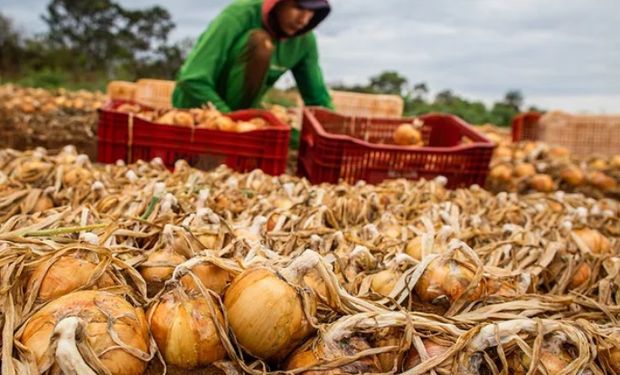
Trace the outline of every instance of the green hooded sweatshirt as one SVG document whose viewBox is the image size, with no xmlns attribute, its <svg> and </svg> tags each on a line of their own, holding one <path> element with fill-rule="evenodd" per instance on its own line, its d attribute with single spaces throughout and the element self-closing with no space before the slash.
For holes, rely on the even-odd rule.
<svg viewBox="0 0 620 375">
<path fill-rule="evenodd" d="M 253 102 L 252 107 L 259 107 L 262 96 L 288 70 L 292 71 L 301 95 L 306 105 L 322 106 L 333 110 L 333 105 L 320 68 L 315 34 L 311 31 L 327 14 L 317 12 L 306 28 L 297 35 L 287 39 L 279 38 L 273 30 L 273 11 L 279 0 L 236 0 L 217 16 L 198 40 L 178 74 L 176 87 L 173 96 L 173 105 L 178 108 L 195 108 L 210 102 L 223 112 L 242 109 L 243 87 L 243 67 L 239 67 L 238 56 L 244 52 L 250 31 L 261 28 L 268 31 L 273 37 L 274 48 L 268 72 L 258 96 Z"/>
</svg>

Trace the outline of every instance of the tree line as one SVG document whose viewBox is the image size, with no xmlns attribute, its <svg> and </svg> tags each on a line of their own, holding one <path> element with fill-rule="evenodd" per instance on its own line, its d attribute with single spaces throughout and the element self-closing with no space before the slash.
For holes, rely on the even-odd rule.
<svg viewBox="0 0 620 375">
<path fill-rule="evenodd" d="M 524 97 L 520 90 L 509 90 L 502 99 L 498 100 L 489 107 L 481 101 L 469 100 L 447 89 L 437 92 L 434 97 L 430 97 L 430 89 L 425 82 L 410 84 L 407 78 L 395 71 L 385 71 L 370 78 L 368 83 L 364 85 L 332 85 L 332 89 L 366 93 L 400 95 L 403 99 L 405 104 L 404 113 L 411 116 L 434 112 L 450 113 L 458 116 L 473 124 L 482 124 L 489 123 L 502 126 L 509 126 L 514 116 L 525 110 L 538 111 L 541 109 L 534 107 L 524 108 Z"/>
<path fill-rule="evenodd" d="M 0 13 L 0 80 L 17 82 L 27 86 L 46 87 L 82 87 L 103 89 L 107 81 L 114 79 L 131 80 L 146 77 L 150 78 L 173 79 L 194 42 L 189 38 L 173 44 L 168 38 L 176 26 L 169 12 L 164 7 L 156 6 L 140 9 L 128 9 L 113 0 L 51 0 L 42 16 L 47 28 L 46 32 L 27 37 L 16 28 L 11 19 Z M 518 90 L 509 90 L 503 98 L 488 108 L 483 102 L 467 100 L 450 90 L 440 91 L 431 99 L 428 84 L 423 82 L 410 84 L 406 77 L 394 71 L 385 71 L 370 78 L 368 84 L 348 86 L 340 84 L 332 85 L 334 89 L 368 93 L 400 95 L 405 101 L 405 115 L 416 115 L 432 112 L 442 112 L 455 114 L 474 124 L 491 123 L 499 125 L 509 125 L 513 117 L 523 109 L 523 94 Z"/>
</svg>

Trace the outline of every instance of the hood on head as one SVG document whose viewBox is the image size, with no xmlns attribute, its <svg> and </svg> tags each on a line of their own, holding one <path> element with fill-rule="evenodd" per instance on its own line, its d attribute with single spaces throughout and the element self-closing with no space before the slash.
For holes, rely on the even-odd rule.
<svg viewBox="0 0 620 375">
<path fill-rule="evenodd" d="M 278 4 L 285 0 L 264 0 L 262 9 L 263 25 L 269 33 L 275 37 L 280 39 L 289 37 L 284 35 L 279 31 L 279 27 L 276 23 L 277 21 L 275 11 Z M 313 29 L 325 19 L 330 12 L 329 8 L 315 10 L 313 17 L 305 28 L 301 30 L 296 34 L 293 37 L 305 34 Z"/>
</svg>

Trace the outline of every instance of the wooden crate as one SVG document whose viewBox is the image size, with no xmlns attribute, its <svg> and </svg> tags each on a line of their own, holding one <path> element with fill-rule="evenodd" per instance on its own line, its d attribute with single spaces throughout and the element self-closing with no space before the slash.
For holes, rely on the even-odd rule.
<svg viewBox="0 0 620 375">
<path fill-rule="evenodd" d="M 137 85 L 134 100 L 138 103 L 155 108 L 162 109 L 172 109 L 172 94 L 176 85 L 175 81 L 151 79 L 141 79 L 136 82 Z"/>
<path fill-rule="evenodd" d="M 111 100 L 118 100 L 133 101 L 137 87 L 137 84 L 133 82 L 123 81 L 115 80 L 117 81 L 111 81 L 108 83 L 106 91 L 108 96 Z"/>
<path fill-rule="evenodd" d="M 370 117 L 393 118 L 398 118 L 402 117 L 404 108 L 404 101 L 400 96 L 394 95 L 382 95 L 358 93 L 332 90 L 331 93 L 336 112 L 348 116 Z"/>
<path fill-rule="evenodd" d="M 539 140 L 550 144 L 563 146 L 567 148 L 574 154 L 578 156 L 589 156 L 595 154 L 606 156 L 620 154 L 620 115 L 576 115 L 555 111 L 547 113 L 540 118 L 538 125 Z"/>
</svg>

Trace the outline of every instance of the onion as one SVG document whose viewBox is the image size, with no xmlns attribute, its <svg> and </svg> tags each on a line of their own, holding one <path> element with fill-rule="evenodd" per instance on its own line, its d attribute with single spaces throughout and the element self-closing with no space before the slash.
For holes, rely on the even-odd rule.
<svg viewBox="0 0 620 375">
<path fill-rule="evenodd" d="M 499 146 L 494 150 L 494 154 L 493 156 L 497 158 L 512 158 L 512 151 L 509 147 L 505 146 Z"/>
<path fill-rule="evenodd" d="M 363 339 L 359 337 L 352 337 L 342 339 L 337 347 L 331 345 L 327 345 L 320 339 L 312 345 L 306 345 L 300 350 L 290 356 L 285 365 L 285 369 L 288 371 L 316 366 L 324 362 L 335 360 L 348 356 L 354 355 L 360 351 L 370 349 L 370 345 Z M 348 364 L 339 366 L 328 370 L 312 370 L 300 372 L 301 374 L 308 375 L 338 375 L 351 374 L 372 373 L 381 372 L 372 357 L 365 357 Z"/>
<path fill-rule="evenodd" d="M 229 117 L 225 116 L 219 116 L 214 122 L 215 127 L 219 130 L 233 132 L 236 131 L 237 123 Z"/>
<path fill-rule="evenodd" d="M 598 230 L 594 229 L 586 228 L 581 229 L 577 229 L 572 232 L 573 238 L 580 241 L 587 246 L 587 247 L 592 253 L 599 254 L 609 253 L 611 250 L 611 244 L 607 238 L 601 234 Z"/>
<path fill-rule="evenodd" d="M 422 259 L 422 237 L 418 236 L 408 242 L 405 249 L 406 254 L 419 261 L 420 260 Z"/>
<path fill-rule="evenodd" d="M 509 166 L 502 164 L 501 164 L 492 168 L 490 172 L 489 173 L 490 177 L 496 180 L 498 180 L 502 182 L 508 182 L 511 180 L 512 176 L 512 170 Z"/>
<path fill-rule="evenodd" d="M 106 372 L 115 375 L 125 375 L 142 374 L 152 356 L 148 354 L 149 348 L 149 336 L 148 327 L 143 311 L 140 307 L 135 308 L 121 297 L 102 291 L 82 291 L 65 295 L 51 302 L 37 312 L 27 321 L 17 339 L 33 353 L 40 373 L 47 371 L 50 367 L 63 370 L 67 373 L 92 374 Z M 99 364 L 87 361 L 81 354 L 89 351 L 97 356 Z M 65 370 L 73 367 L 73 372 Z"/>
<path fill-rule="evenodd" d="M 551 147 L 548 152 L 549 156 L 552 158 L 562 159 L 567 158 L 570 156 L 570 150 L 564 147 L 558 146 L 554 146 L 556 147 Z"/>
<path fill-rule="evenodd" d="M 562 180 L 573 186 L 578 186 L 582 185 L 585 178 L 583 172 L 577 166 L 571 165 L 561 171 L 560 176 Z"/>
<path fill-rule="evenodd" d="M 606 161 L 602 159 L 598 158 L 591 162 L 589 166 L 593 169 L 599 171 L 600 171 L 604 170 L 608 168 L 608 165 Z"/>
<path fill-rule="evenodd" d="M 17 167 L 14 171 L 13 174 L 19 181 L 24 182 L 33 182 L 37 180 L 45 174 L 50 172 L 52 169 L 52 165 L 42 161 L 35 160 L 31 160 L 25 162 Z"/>
<path fill-rule="evenodd" d="M 313 266 L 304 264 L 307 260 L 302 254 L 291 265 L 277 273 L 267 268 L 252 268 L 245 271 L 236 277 L 226 292 L 224 302 L 230 326 L 241 346 L 248 352 L 254 356 L 265 360 L 278 360 L 282 359 L 299 345 L 314 329 L 306 316 L 315 316 L 316 306 L 314 294 L 303 292 L 296 288 L 307 269 Z M 304 307 L 304 299 L 307 303 Z"/>
<path fill-rule="evenodd" d="M 154 294 L 162 288 L 164 282 L 171 278 L 175 267 L 187 260 L 184 256 L 177 253 L 174 249 L 175 240 L 172 227 L 166 224 L 162 233 L 164 240 L 164 244 L 162 248 L 153 251 L 148 255 L 147 260 L 138 267 L 139 272 L 147 283 L 149 290 L 149 295 Z"/>
<path fill-rule="evenodd" d="M 169 111 L 158 119 L 157 119 L 156 123 L 163 124 L 171 124 L 185 126 L 190 126 L 190 127 L 194 125 L 194 119 L 191 113 L 187 112 L 176 110 Z"/>
<path fill-rule="evenodd" d="M 596 187 L 605 191 L 611 190 L 615 188 L 617 184 L 615 180 L 604 173 L 599 171 L 589 173 L 588 179 L 591 184 Z"/>
<path fill-rule="evenodd" d="M 554 185 L 553 180 L 550 175 L 542 174 L 536 174 L 530 178 L 529 183 L 530 186 L 537 191 L 542 192 L 550 192 L 554 190 Z"/>
<path fill-rule="evenodd" d="M 427 267 L 415 286 L 415 290 L 421 301 L 429 303 L 442 296 L 447 296 L 451 302 L 456 301 L 464 292 L 475 276 L 475 272 L 471 269 L 467 265 L 456 260 L 441 261 L 440 259 L 435 259 Z M 466 299 L 469 301 L 475 301 L 482 295 L 484 288 L 481 282 L 475 289 L 469 291 Z"/>
<path fill-rule="evenodd" d="M 538 365 L 546 370 L 546 374 L 551 375 L 562 373 L 563 371 L 572 361 L 571 357 L 564 351 L 560 349 L 558 353 L 554 353 L 548 349 L 540 349 Z M 512 374 L 517 375 L 523 375 L 528 374 L 528 370 L 531 365 L 531 358 L 521 352 L 521 356 L 514 356 L 511 365 Z M 541 372 L 537 371 L 533 374 L 540 374 Z"/>
<path fill-rule="evenodd" d="M 159 297 L 147 312 L 148 319 L 153 337 L 167 364 L 186 369 L 209 365 L 210 363 L 226 358 L 226 352 L 218 334 L 213 318 L 214 314 L 220 325 L 223 324 L 223 318 L 219 309 L 209 297 L 196 294 L 188 295 L 179 288 L 175 288 Z"/>
<path fill-rule="evenodd" d="M 63 185 L 67 187 L 71 187 L 77 184 L 82 182 L 86 182 L 90 184 L 90 180 L 92 179 L 92 172 L 88 170 L 83 167 L 78 166 L 74 166 L 63 175 Z"/>
<path fill-rule="evenodd" d="M 394 142 L 398 145 L 409 146 L 422 144 L 422 137 L 420 131 L 415 128 L 410 124 L 400 124 L 394 132 L 393 135 Z"/>
<path fill-rule="evenodd" d="M 515 174 L 519 177 L 528 177 L 532 176 L 536 174 L 536 170 L 534 166 L 532 164 L 528 163 L 520 163 L 516 165 L 515 170 Z"/>
<path fill-rule="evenodd" d="M 443 354 L 449 350 L 449 347 L 444 346 L 434 342 L 434 341 L 427 339 L 422 341 L 425 349 L 429 359 L 439 356 Z M 417 366 L 422 363 L 421 357 L 419 352 L 412 346 L 411 348 L 405 357 L 403 363 L 403 371 L 411 369 Z"/>
<path fill-rule="evenodd" d="M 401 276 L 400 272 L 390 269 L 386 269 L 388 270 L 383 270 L 371 276 L 371 284 L 370 289 L 374 292 L 385 297 L 389 296 Z"/>
<path fill-rule="evenodd" d="M 52 199 L 50 198 L 48 194 L 42 193 L 37 200 L 33 208 L 34 213 L 35 212 L 41 212 L 50 209 L 54 207 L 54 203 Z"/>
<path fill-rule="evenodd" d="M 28 293 L 38 293 L 38 299 L 42 301 L 47 301 L 55 299 L 87 285 L 94 273 L 97 267 L 95 263 L 69 255 L 51 259 L 50 261 L 39 264 L 30 277 L 27 283 L 27 287 Z M 109 272 L 105 272 L 97 279 L 93 281 L 92 288 L 102 288 L 114 286 L 116 284 L 112 276 Z M 37 284 L 40 285 L 37 290 Z"/>
<path fill-rule="evenodd" d="M 590 279 L 592 271 L 590 266 L 586 263 L 582 263 L 574 272 L 569 285 L 569 289 L 573 289 L 577 288 L 585 283 Z"/>
<path fill-rule="evenodd" d="M 241 122 L 237 122 L 235 131 L 240 132 L 248 132 L 253 131 L 259 129 L 259 126 L 252 122 L 240 121 Z"/>
<path fill-rule="evenodd" d="M 610 166 L 613 168 L 620 168 L 620 154 L 613 155 L 610 161 Z"/>
<path fill-rule="evenodd" d="M 615 373 L 620 374 L 620 332 L 616 332 L 611 335 L 611 339 L 610 342 L 616 341 L 612 345 L 612 347 L 607 349 L 608 363 Z"/>
<path fill-rule="evenodd" d="M 229 284 L 233 277 L 231 273 L 226 270 L 221 268 L 216 265 L 208 263 L 201 263 L 189 268 L 200 280 L 204 287 L 220 295 L 228 284 Z M 179 282 L 189 291 L 199 291 L 198 287 L 190 275 L 184 275 Z"/>
</svg>

